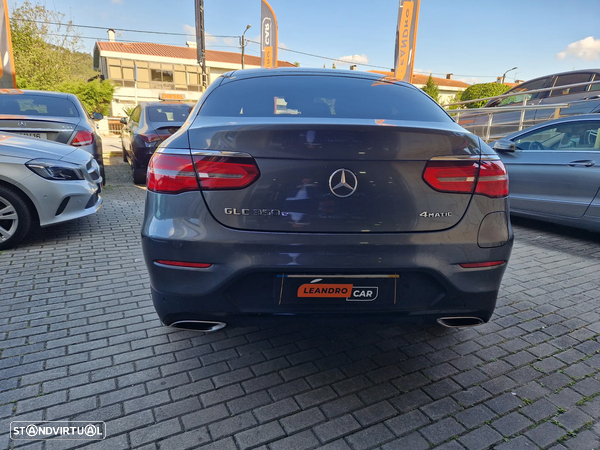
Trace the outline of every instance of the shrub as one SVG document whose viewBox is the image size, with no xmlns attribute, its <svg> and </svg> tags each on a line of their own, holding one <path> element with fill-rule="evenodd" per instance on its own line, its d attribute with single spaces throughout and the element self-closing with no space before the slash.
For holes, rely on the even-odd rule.
<svg viewBox="0 0 600 450">
<path fill-rule="evenodd" d="M 491 97 L 503 94 L 511 87 L 507 85 L 498 83 L 482 83 L 478 84 L 475 84 L 466 89 L 462 94 L 461 101 L 465 101 L 473 99 Z M 487 100 L 482 100 L 482 101 L 466 104 L 466 108 L 479 108 L 484 106 L 487 102 Z"/>
</svg>

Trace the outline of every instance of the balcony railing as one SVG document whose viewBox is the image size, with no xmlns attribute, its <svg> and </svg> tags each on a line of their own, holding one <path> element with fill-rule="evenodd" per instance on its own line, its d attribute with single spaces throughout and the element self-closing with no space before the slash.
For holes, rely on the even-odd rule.
<svg viewBox="0 0 600 450">
<path fill-rule="evenodd" d="M 523 129 L 525 125 L 526 113 L 529 110 L 541 110 L 554 109 L 554 114 L 550 117 L 545 117 L 541 120 L 534 122 L 537 123 L 552 119 L 558 118 L 562 116 L 561 111 L 569 107 L 571 103 L 556 103 L 541 105 L 526 105 L 533 94 L 557 90 L 569 89 L 577 87 L 600 84 L 600 81 L 579 83 L 575 84 L 532 90 L 516 92 L 490 97 L 458 102 L 448 104 L 443 106 L 454 119 L 458 123 L 466 129 L 473 132 L 480 131 L 477 134 L 487 142 L 503 137 L 510 132 L 492 134 L 492 125 L 502 125 L 504 129 L 513 127 L 515 132 Z M 507 98 L 517 96 L 524 96 L 523 100 L 520 105 L 456 109 L 449 110 L 448 107 L 484 101 Z M 520 111 L 519 119 L 499 122 L 494 122 L 494 115 L 509 112 L 511 111 Z M 597 96 L 600 96 L 600 91 L 591 91 L 590 94 L 597 92 Z M 477 120 L 483 116 L 486 120 Z"/>
</svg>

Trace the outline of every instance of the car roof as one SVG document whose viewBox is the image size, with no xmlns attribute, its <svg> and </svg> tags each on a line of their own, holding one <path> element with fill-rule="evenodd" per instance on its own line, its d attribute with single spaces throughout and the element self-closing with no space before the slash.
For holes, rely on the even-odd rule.
<svg viewBox="0 0 600 450">
<path fill-rule="evenodd" d="M 315 75 L 337 77 L 345 77 L 362 78 L 376 81 L 384 79 L 392 83 L 404 85 L 416 89 L 412 84 L 399 80 L 374 73 L 353 70 L 335 69 L 303 68 L 288 68 L 266 69 L 252 69 L 236 70 L 225 73 L 221 76 L 225 78 L 246 79 L 260 77 L 285 76 L 296 75 Z"/>
<path fill-rule="evenodd" d="M 9 92 L 4 92 L 0 91 L 0 95 L 16 95 L 25 94 L 38 96 L 45 97 L 53 97 L 69 99 L 74 96 L 74 94 L 68 93 L 59 92 L 51 91 L 31 90 L 25 89 L 10 89 Z"/>
<path fill-rule="evenodd" d="M 595 73 L 600 74 L 600 68 L 596 68 L 594 69 L 583 69 L 563 72 L 550 74 L 534 78 L 523 82 L 518 85 L 510 89 L 512 90 L 517 88 L 523 84 L 542 79 L 550 78 L 556 76 L 568 75 L 582 73 Z"/>
<path fill-rule="evenodd" d="M 142 101 L 144 102 L 139 102 L 138 105 L 144 107 L 150 106 L 167 105 L 181 105 L 194 106 L 195 104 L 196 103 L 188 102 L 183 102 L 169 101 L 171 102 L 163 101 Z"/>
</svg>

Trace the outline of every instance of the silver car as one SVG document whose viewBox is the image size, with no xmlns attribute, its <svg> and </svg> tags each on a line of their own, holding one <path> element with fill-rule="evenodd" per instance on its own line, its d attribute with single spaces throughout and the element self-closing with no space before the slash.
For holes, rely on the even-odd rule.
<svg viewBox="0 0 600 450">
<path fill-rule="evenodd" d="M 510 214 L 600 231 L 600 114 L 588 114 L 550 121 L 512 134 L 492 144 L 506 166 L 510 179 Z"/>
<path fill-rule="evenodd" d="M 208 88 L 181 129 L 157 148 L 148 167 L 146 210 L 142 228 L 142 246 L 150 276 L 154 305 L 163 324 L 209 331 L 228 325 L 247 325 L 259 322 L 316 321 L 399 321 L 417 317 L 449 326 L 477 325 L 490 320 L 514 239 L 508 217 L 508 179 L 499 157 L 480 139 L 459 127 L 428 95 L 408 84 L 357 71 L 293 69 L 235 71 L 223 75 Z"/>
<path fill-rule="evenodd" d="M 103 115 L 95 112 L 90 116 L 78 98 L 73 94 L 57 92 L 13 89 L 0 90 L 0 131 L 22 135 L 66 144 L 83 149 L 93 156 L 100 167 L 100 172 L 105 182 L 101 136 L 97 132 L 97 126 L 93 121 L 102 119 Z"/>
<path fill-rule="evenodd" d="M 62 144 L 9 134 L 0 134 L 0 250 L 15 246 L 19 242 L 36 226 L 47 226 L 82 217 L 96 212 L 102 204 L 101 193 L 102 181 L 98 164 L 86 151 Z"/>
</svg>

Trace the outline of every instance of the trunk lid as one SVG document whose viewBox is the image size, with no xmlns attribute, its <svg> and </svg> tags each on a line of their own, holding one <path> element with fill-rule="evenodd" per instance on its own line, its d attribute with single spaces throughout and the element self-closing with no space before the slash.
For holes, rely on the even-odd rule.
<svg viewBox="0 0 600 450">
<path fill-rule="evenodd" d="M 38 119 L 26 116 L 16 117 L 8 117 L 0 115 L 0 131 L 56 142 L 66 144 L 71 140 L 75 133 L 76 128 L 81 118 L 74 117 L 72 118 L 46 117 Z"/>
<path fill-rule="evenodd" d="M 460 159 L 479 158 L 480 152 L 477 139 L 454 124 L 445 125 L 421 123 L 339 119 L 305 120 L 301 124 L 297 118 L 269 123 L 247 120 L 225 125 L 217 118 L 203 117 L 201 126 L 192 126 L 188 131 L 192 154 L 207 150 L 247 153 L 254 158 L 260 171 L 260 178 L 246 189 L 205 191 L 202 194 L 212 214 L 221 224 L 235 229 L 270 232 L 353 233 L 391 233 L 444 230 L 458 223 L 468 207 L 472 194 L 443 193 L 432 189 L 423 179 L 424 167 L 431 158 L 448 157 Z"/>
</svg>

